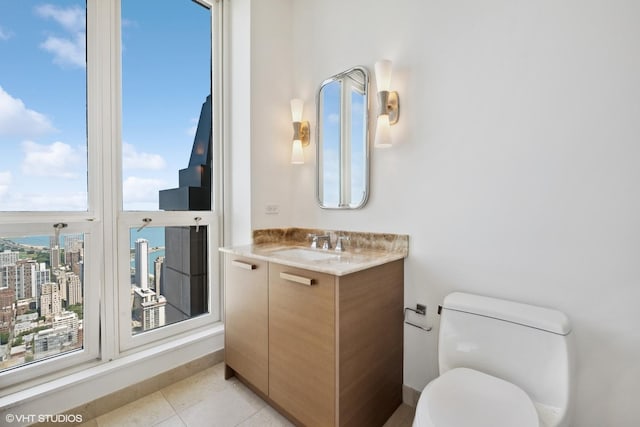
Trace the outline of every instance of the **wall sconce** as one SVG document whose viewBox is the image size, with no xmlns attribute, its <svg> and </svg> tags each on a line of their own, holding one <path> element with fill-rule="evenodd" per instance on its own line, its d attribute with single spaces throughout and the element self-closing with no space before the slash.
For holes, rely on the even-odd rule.
<svg viewBox="0 0 640 427">
<path fill-rule="evenodd" d="M 293 127 L 294 132 L 293 137 L 291 160 L 291 164 L 304 164 L 303 146 L 308 146 L 310 142 L 310 126 L 308 121 L 302 121 L 303 103 L 302 99 L 291 99 L 291 108 Z"/>
<path fill-rule="evenodd" d="M 389 91 L 390 87 L 392 68 L 392 62 L 388 60 L 379 60 L 375 65 L 376 82 L 378 91 L 378 101 L 379 109 L 377 119 L 375 138 L 375 147 L 391 147 L 392 145 L 390 126 L 398 122 L 399 114 L 399 97 L 397 91 Z"/>
</svg>

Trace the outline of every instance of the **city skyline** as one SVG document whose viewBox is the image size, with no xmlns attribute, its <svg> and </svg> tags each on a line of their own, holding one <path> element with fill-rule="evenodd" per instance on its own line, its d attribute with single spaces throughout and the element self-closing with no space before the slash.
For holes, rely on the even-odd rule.
<svg viewBox="0 0 640 427">
<path fill-rule="evenodd" d="M 58 241 L 48 236 L 50 244 L 48 247 L 39 247 L 17 243 L 10 239 L 0 238 L 0 264 L 0 370 L 8 369 L 47 357 L 82 348 L 83 344 L 83 313 L 84 239 L 82 234 L 61 235 Z"/>
</svg>

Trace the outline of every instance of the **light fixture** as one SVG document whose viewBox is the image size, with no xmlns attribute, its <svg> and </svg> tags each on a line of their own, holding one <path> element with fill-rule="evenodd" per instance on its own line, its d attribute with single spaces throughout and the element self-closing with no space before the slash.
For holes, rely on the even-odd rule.
<svg viewBox="0 0 640 427">
<path fill-rule="evenodd" d="M 397 91 L 390 91 L 390 87 L 392 68 L 392 62 L 388 60 L 379 60 L 375 65 L 376 82 L 378 91 L 378 101 L 379 107 L 377 119 L 375 138 L 375 147 L 391 147 L 392 145 L 390 126 L 398 122 L 399 114 L 399 97 Z"/>
<path fill-rule="evenodd" d="M 293 127 L 294 132 L 293 137 L 291 160 L 291 164 L 304 164 L 303 146 L 309 146 L 309 131 L 310 127 L 308 121 L 302 121 L 303 101 L 299 99 L 291 99 L 291 108 Z"/>
</svg>

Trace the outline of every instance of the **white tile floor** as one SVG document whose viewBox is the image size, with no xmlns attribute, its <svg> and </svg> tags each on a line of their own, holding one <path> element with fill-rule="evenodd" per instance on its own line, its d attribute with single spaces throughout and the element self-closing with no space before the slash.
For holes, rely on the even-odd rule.
<svg viewBox="0 0 640 427">
<path fill-rule="evenodd" d="M 265 427 L 292 426 L 292 424 L 236 379 L 224 380 L 224 365 L 220 363 L 210 368 L 87 422 L 81 427 L 133 427 L 148 426 L 171 427 L 216 427 L 220 426 Z M 403 404 L 386 423 L 384 427 L 410 427 L 414 416 L 413 408 Z"/>
</svg>

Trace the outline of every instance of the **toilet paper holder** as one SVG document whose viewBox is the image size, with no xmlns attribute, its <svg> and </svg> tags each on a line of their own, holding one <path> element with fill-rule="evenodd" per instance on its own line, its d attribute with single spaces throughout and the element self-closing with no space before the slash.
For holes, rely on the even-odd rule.
<svg viewBox="0 0 640 427">
<path fill-rule="evenodd" d="M 419 315 L 426 316 L 426 306 L 421 304 L 417 304 L 415 309 L 410 307 L 404 307 L 404 322 L 409 325 L 428 332 L 432 330 L 432 326 L 422 326 L 407 320 L 407 311 L 411 311 Z"/>
</svg>

